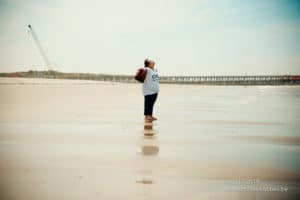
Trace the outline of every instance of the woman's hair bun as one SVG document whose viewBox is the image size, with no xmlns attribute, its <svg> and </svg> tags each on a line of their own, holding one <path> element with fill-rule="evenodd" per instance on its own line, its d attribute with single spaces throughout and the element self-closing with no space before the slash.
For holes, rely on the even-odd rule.
<svg viewBox="0 0 300 200">
<path fill-rule="evenodd" d="M 148 67 L 150 63 L 151 60 L 147 58 L 144 60 L 144 63 L 145 67 Z"/>
</svg>

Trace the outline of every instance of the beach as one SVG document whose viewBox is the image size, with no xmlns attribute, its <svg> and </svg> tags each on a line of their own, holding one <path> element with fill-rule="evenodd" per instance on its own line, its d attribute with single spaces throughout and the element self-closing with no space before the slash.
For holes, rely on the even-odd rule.
<svg viewBox="0 0 300 200">
<path fill-rule="evenodd" d="M 159 120 L 152 123 L 144 123 L 141 84 L 76 80 L 13 78 L 0 78 L 0 199 L 9 200 L 28 199 L 32 200 L 123 199 L 171 199 L 175 200 L 188 199 L 299 199 L 300 192 L 300 86 L 218 86 L 162 84 L 154 110 L 154 114 Z"/>
</svg>

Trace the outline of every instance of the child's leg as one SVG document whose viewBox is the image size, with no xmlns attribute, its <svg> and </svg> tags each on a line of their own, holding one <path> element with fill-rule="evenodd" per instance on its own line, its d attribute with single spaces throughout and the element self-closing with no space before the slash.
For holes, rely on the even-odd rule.
<svg viewBox="0 0 300 200">
<path fill-rule="evenodd" d="M 151 104 L 151 116 L 152 120 L 155 120 L 158 119 L 152 116 L 153 110 L 153 108 L 157 98 L 157 93 L 156 93 L 152 95 Z"/>
<path fill-rule="evenodd" d="M 157 92 L 156 94 L 146 95 L 143 97 L 145 98 L 144 105 L 144 110 L 145 120 L 148 121 L 152 121 L 158 119 L 154 117 L 152 117 L 152 116 L 154 104 L 156 100 L 157 96 Z"/>
<path fill-rule="evenodd" d="M 158 94 L 152 94 L 150 95 L 145 95 L 144 98 L 145 98 L 144 105 L 144 110 L 145 120 L 149 121 L 152 120 L 153 120 L 152 114 L 153 112 L 153 108 L 157 95 Z"/>
<path fill-rule="evenodd" d="M 151 115 L 151 111 L 152 113 L 151 109 L 152 105 L 151 98 L 152 100 L 151 95 L 145 95 L 144 98 L 144 115 L 146 116 Z"/>
</svg>

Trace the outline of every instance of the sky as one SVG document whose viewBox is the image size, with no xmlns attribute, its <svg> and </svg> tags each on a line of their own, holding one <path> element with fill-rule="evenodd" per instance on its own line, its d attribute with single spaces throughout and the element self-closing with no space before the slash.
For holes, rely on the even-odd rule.
<svg viewBox="0 0 300 200">
<path fill-rule="evenodd" d="M 148 1 L 140 0 L 0 0 L 0 72 L 6 72 L 36 70 L 43 70 L 47 68 L 28 30 L 27 24 L 31 24 L 48 56 L 54 70 L 65 72 L 73 72 L 119 74 L 135 74 L 137 68 L 141 67 L 145 58 L 155 59 L 159 75 L 213 75 L 300 74 L 300 0 L 154 0 Z"/>
</svg>

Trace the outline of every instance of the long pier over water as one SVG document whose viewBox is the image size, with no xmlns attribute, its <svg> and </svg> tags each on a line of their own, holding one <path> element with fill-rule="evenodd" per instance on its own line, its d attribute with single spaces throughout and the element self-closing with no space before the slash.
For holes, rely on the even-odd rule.
<svg viewBox="0 0 300 200">
<path fill-rule="evenodd" d="M 216 76 L 160 76 L 160 83 L 189 84 L 215 85 L 300 85 L 300 75 L 231 75 L 233 76 L 225 75 L 220 75 Z M 38 78 L 44 78 L 67 79 L 94 80 L 97 81 L 122 82 L 132 83 L 136 83 L 138 82 L 134 79 L 134 75 L 116 75 L 104 74 L 82 73 L 65 73 L 51 70 L 47 71 L 34 71 L 30 70 L 27 72 L 1 73 L 0 72 L 0 77 L 15 77 Z"/>
<path fill-rule="evenodd" d="M 294 76 L 288 75 L 281 76 L 275 75 L 251 75 L 247 76 L 160 76 L 160 83 L 191 84 L 215 85 L 300 85 L 300 75 L 292 75 Z M 113 81 L 128 82 L 136 82 L 131 76 L 125 77 L 127 76 L 115 76 L 111 77 L 106 77 L 105 80 L 112 79 Z"/>
<path fill-rule="evenodd" d="M 275 76 L 261 75 L 253 75 L 249 76 L 171 76 L 161 77 L 161 82 L 170 83 L 181 83 L 202 84 L 223 85 L 277 85 L 296 84 L 300 84 L 300 76 L 279 76 L 273 75 Z"/>
</svg>

